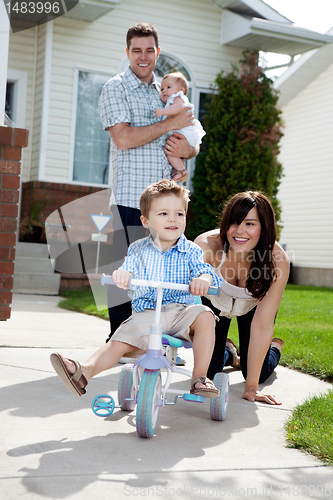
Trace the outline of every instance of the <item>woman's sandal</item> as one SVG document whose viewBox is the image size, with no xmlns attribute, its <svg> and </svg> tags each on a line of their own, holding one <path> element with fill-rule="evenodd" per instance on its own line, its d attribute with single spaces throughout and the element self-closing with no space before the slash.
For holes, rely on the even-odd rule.
<svg viewBox="0 0 333 500">
<path fill-rule="evenodd" d="M 271 342 L 271 346 L 273 347 L 277 347 L 279 349 L 280 353 L 281 353 L 285 343 L 282 339 L 275 337 L 274 337 Z M 280 345 L 278 346 L 280 347 L 274 346 L 272 346 L 272 342 L 273 344 L 274 342 Z"/>
<path fill-rule="evenodd" d="M 206 397 L 211 398 L 219 397 L 220 395 L 220 391 L 216 388 L 211 380 L 206 377 L 202 376 L 203 377 L 197 377 L 191 380 L 191 388 L 190 393 L 192 394 Z M 199 382 L 207 387 L 199 388 L 195 388 L 195 384 Z M 209 387 L 208 388 L 207 383 L 209 383 L 213 385 L 213 387 Z"/>
<path fill-rule="evenodd" d="M 241 368 L 240 360 L 239 351 L 234 343 L 231 339 L 227 338 L 226 345 L 226 347 L 228 347 L 232 353 L 233 355 L 233 361 L 231 365 L 235 370 L 240 370 Z"/>
<path fill-rule="evenodd" d="M 56 372 L 59 376 L 67 388 L 76 396 L 80 396 L 86 393 L 85 387 L 89 384 L 88 383 L 85 376 L 83 375 L 81 366 L 79 362 L 74 360 L 68 359 L 75 364 L 76 370 L 74 374 L 71 374 L 68 370 L 65 364 L 61 355 L 57 353 L 52 353 L 50 357 L 51 363 Z"/>
</svg>

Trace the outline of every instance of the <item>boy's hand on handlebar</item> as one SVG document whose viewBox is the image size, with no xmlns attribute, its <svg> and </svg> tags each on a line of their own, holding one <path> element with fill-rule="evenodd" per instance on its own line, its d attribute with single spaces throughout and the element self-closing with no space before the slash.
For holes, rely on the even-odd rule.
<svg viewBox="0 0 333 500">
<path fill-rule="evenodd" d="M 208 290 L 212 283 L 212 278 L 209 274 L 205 275 L 204 274 L 196 278 L 194 278 L 190 284 L 189 290 L 192 295 L 198 295 L 202 296 L 207 294 Z"/>
<path fill-rule="evenodd" d="M 117 270 L 113 272 L 112 277 L 112 278 L 118 287 L 127 290 L 129 289 L 129 285 L 130 279 L 133 275 L 129 271 L 123 270 Z"/>
</svg>

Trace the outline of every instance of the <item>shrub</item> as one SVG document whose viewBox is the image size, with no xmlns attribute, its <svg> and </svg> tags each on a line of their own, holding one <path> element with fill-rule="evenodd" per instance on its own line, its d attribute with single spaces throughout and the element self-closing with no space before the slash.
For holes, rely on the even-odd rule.
<svg viewBox="0 0 333 500">
<path fill-rule="evenodd" d="M 266 76 L 258 65 L 258 52 L 245 52 L 239 68 L 234 67 L 232 72 L 226 74 L 222 72 L 217 75 L 215 88 L 208 102 L 204 123 L 206 134 L 201 152 L 197 159 L 193 182 L 193 192 L 191 204 L 192 217 L 187 232 L 189 238 L 194 239 L 198 234 L 215 228 L 223 205 L 229 198 L 238 192 L 251 189 L 263 191 L 271 200 L 276 214 L 277 222 L 280 218 L 280 207 L 277 197 L 283 167 L 277 160 L 279 149 L 279 141 L 282 136 L 282 127 L 281 112 L 277 107 L 278 93 L 272 87 L 273 81 Z"/>
</svg>

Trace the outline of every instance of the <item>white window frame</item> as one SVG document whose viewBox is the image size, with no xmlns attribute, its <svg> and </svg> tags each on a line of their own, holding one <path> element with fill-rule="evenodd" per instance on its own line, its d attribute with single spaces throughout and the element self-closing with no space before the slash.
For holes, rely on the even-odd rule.
<svg viewBox="0 0 333 500">
<path fill-rule="evenodd" d="M 212 88 L 207 87 L 196 86 L 192 88 L 192 102 L 194 105 L 194 114 L 196 119 L 199 119 L 199 111 L 200 93 L 204 93 L 209 94 L 213 93 Z M 193 189 L 192 180 L 194 174 L 196 157 L 187 161 L 187 169 L 190 175 L 188 180 L 185 186 L 192 192 Z M 204 126 L 203 122 L 202 124 L 203 128 Z"/>
<path fill-rule="evenodd" d="M 191 89 L 196 86 L 195 85 L 195 79 L 193 71 L 191 69 L 186 62 L 171 52 L 166 51 L 162 48 L 160 55 L 164 55 L 169 57 L 173 59 L 178 62 L 178 63 L 184 67 L 190 76 L 190 79 L 189 86 Z M 129 61 L 128 57 L 124 57 L 121 61 L 118 70 L 119 68 L 119 73 L 125 72 L 128 69 L 129 65 Z"/>
<path fill-rule="evenodd" d="M 112 182 L 111 154 L 111 150 L 110 149 L 109 164 L 109 174 L 108 183 L 104 184 L 75 181 L 73 180 L 74 164 L 75 139 L 76 125 L 77 106 L 78 92 L 78 88 L 79 72 L 84 72 L 107 76 L 106 77 L 106 81 L 115 75 L 103 71 L 99 71 L 95 69 L 80 67 L 75 67 L 74 75 L 73 88 L 72 112 L 71 121 L 70 144 L 69 166 L 68 171 L 68 183 L 73 185 L 77 185 L 106 188 L 111 186 Z"/>
</svg>

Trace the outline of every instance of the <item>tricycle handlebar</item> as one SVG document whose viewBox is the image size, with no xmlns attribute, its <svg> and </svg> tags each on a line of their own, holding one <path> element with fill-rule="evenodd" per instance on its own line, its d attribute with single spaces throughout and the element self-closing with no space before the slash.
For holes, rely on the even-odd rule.
<svg viewBox="0 0 333 500">
<path fill-rule="evenodd" d="M 129 283 L 129 287 L 131 290 L 135 286 L 147 286 L 155 288 L 164 288 L 178 290 L 189 291 L 189 285 L 173 283 L 159 281 L 154 281 L 131 278 Z M 105 284 L 112 285 L 116 285 L 112 277 L 103 273 L 101 279 L 101 283 L 104 287 Z M 220 287 L 211 286 L 208 290 L 207 295 L 215 295 L 220 296 Z"/>
</svg>

